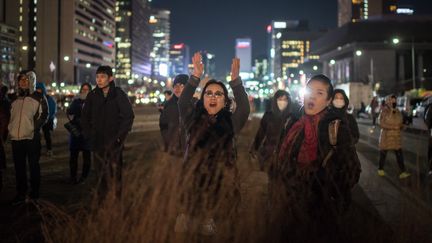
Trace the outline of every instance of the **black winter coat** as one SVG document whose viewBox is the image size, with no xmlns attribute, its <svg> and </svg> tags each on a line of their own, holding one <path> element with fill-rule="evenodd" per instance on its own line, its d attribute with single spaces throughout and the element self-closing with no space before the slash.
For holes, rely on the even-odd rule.
<svg viewBox="0 0 432 243">
<path fill-rule="evenodd" d="M 98 86 L 88 94 L 82 111 L 81 124 L 83 130 L 83 134 L 86 139 L 89 139 L 92 150 L 97 151 L 110 149 L 114 146 L 123 143 L 132 127 L 134 116 L 131 104 L 126 93 L 116 86 L 112 80 L 107 96 L 105 98 L 103 92 Z"/>
<path fill-rule="evenodd" d="M 71 104 L 67 110 L 67 115 L 69 116 L 73 116 L 71 123 L 74 124 L 82 133 L 81 122 L 81 116 L 83 105 L 84 107 L 85 100 L 78 98 L 77 98 L 73 100 Z M 90 150 L 90 147 L 89 143 L 83 136 L 77 137 L 70 135 L 69 136 L 69 142 L 70 150 Z"/>
<path fill-rule="evenodd" d="M 180 129 L 179 123 L 180 117 L 178 103 L 178 99 L 174 94 L 171 99 L 164 104 L 164 108 L 160 114 L 159 125 L 163 141 L 166 148 L 170 153 L 179 155 L 183 154 L 185 147 L 185 133 L 183 129 Z"/>
</svg>

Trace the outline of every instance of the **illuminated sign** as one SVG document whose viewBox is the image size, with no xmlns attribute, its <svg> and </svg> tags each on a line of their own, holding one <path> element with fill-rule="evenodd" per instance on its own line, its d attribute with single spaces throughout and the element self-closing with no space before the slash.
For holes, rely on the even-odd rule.
<svg viewBox="0 0 432 243">
<path fill-rule="evenodd" d="M 267 27 L 267 33 L 271 33 L 272 29 L 272 27 L 273 26 L 269 25 Z"/>
<path fill-rule="evenodd" d="M 244 48 L 250 48 L 250 42 L 248 41 L 241 41 L 237 42 L 237 48 L 243 49 Z"/>
<path fill-rule="evenodd" d="M 173 45 L 174 49 L 183 49 L 184 47 L 184 43 L 180 43 L 182 44 L 175 44 L 174 47 Z"/>
<path fill-rule="evenodd" d="M 409 8 L 399 8 L 396 10 L 397 14 L 403 14 L 412 15 L 414 12 L 414 10 Z"/>
<path fill-rule="evenodd" d="M 113 48 L 114 46 L 114 44 L 112 42 L 108 41 L 103 41 L 103 45 L 107 46 L 105 47 Z"/>
<path fill-rule="evenodd" d="M 285 29 L 287 27 L 287 23 L 285 22 L 274 22 L 273 28 L 274 27 L 276 29 Z"/>
</svg>

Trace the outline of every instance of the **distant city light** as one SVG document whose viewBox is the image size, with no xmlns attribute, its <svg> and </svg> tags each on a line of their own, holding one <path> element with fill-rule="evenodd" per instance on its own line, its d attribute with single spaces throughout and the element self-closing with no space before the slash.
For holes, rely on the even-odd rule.
<svg viewBox="0 0 432 243">
<path fill-rule="evenodd" d="M 176 44 L 174 45 L 174 49 L 183 49 L 184 47 L 184 43 L 180 43 L 182 44 Z"/>
<path fill-rule="evenodd" d="M 283 33 L 279 32 L 276 34 L 276 38 L 279 39 L 281 38 L 282 34 Z"/>
<path fill-rule="evenodd" d="M 131 86 L 134 82 L 134 80 L 130 79 L 128 81 L 129 86 L 130 84 Z"/>
<path fill-rule="evenodd" d="M 28 50 L 28 46 L 22 46 L 22 50 L 27 51 Z"/>
<path fill-rule="evenodd" d="M 305 71 L 301 70 L 299 72 L 300 75 L 303 75 L 305 73 L 303 72 Z"/>
<path fill-rule="evenodd" d="M 91 64 L 89 63 L 87 63 L 86 66 L 86 68 L 91 68 Z"/>
<path fill-rule="evenodd" d="M 315 64 L 313 67 L 313 70 L 317 71 L 318 69 L 318 68 Z"/>
<path fill-rule="evenodd" d="M 273 26 L 269 25 L 267 27 L 267 33 L 271 33 L 272 31 L 272 27 Z"/>
<path fill-rule="evenodd" d="M 250 42 L 248 41 L 240 41 L 238 42 L 237 43 L 237 48 L 249 48 L 250 46 Z"/>
<path fill-rule="evenodd" d="M 52 83 L 51 85 L 52 87 L 56 87 L 58 85 L 56 83 Z"/>
<path fill-rule="evenodd" d="M 330 65 L 334 65 L 336 63 L 334 59 L 330 60 Z"/>
<path fill-rule="evenodd" d="M 275 29 L 285 29 L 287 27 L 287 23 L 285 22 L 274 22 L 274 25 L 273 25 Z"/>
<path fill-rule="evenodd" d="M 65 83 L 63 82 L 59 85 L 62 87 L 66 86 L 65 85 Z"/>
<path fill-rule="evenodd" d="M 357 56 L 361 56 L 362 55 L 362 51 L 361 50 L 357 50 L 356 53 Z"/>
<path fill-rule="evenodd" d="M 69 61 L 70 59 L 70 57 L 68 56 L 64 56 L 64 61 Z"/>
<path fill-rule="evenodd" d="M 409 8 L 398 8 L 396 11 L 397 14 L 401 14 L 412 15 L 414 12 L 414 10 Z"/>
<path fill-rule="evenodd" d="M 399 38 L 393 38 L 392 41 L 393 44 L 399 44 L 400 42 Z"/>
</svg>

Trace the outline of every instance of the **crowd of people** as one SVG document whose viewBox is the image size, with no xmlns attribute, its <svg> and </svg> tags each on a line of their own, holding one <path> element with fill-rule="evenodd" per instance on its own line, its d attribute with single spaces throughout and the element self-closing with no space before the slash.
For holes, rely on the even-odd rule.
<svg viewBox="0 0 432 243">
<path fill-rule="evenodd" d="M 270 109 L 264 113 L 249 152 L 252 158 L 257 159 L 260 170 L 265 171 L 269 177 L 268 204 L 272 209 L 268 218 L 269 222 L 277 222 L 281 234 L 296 232 L 300 238 L 305 232 L 303 226 L 316 224 L 317 228 L 327 229 L 337 217 L 349 209 L 351 202 L 351 189 L 358 183 L 361 169 L 355 146 L 359 140 L 359 131 L 356 120 L 348 111 L 349 99 L 343 90 L 333 88 L 331 80 L 323 75 L 316 75 L 308 80 L 302 107 L 296 102 L 286 90 L 277 90 L 273 96 Z M 218 221 L 235 219 L 240 201 L 240 183 L 238 173 L 236 139 L 248 120 L 250 109 L 248 97 L 240 77 L 240 59 L 233 58 L 229 86 L 235 98 L 229 97 L 228 89 L 222 81 L 203 79 L 204 70 L 201 54 L 196 52 L 192 59 L 193 71 L 191 75 L 182 74 L 175 76 L 172 93 L 166 90 L 166 101 L 159 106 L 160 114 L 159 125 L 163 143 L 163 151 L 182 163 L 178 182 L 182 187 L 179 210 L 175 227 L 176 232 L 190 231 L 189 218 L 197 218 L 202 231 L 210 235 L 217 232 Z M 134 116 L 132 106 L 125 92 L 115 85 L 112 70 L 109 66 L 100 66 L 96 72 L 96 88 L 89 83 L 82 83 L 78 95 L 67 110 L 70 158 L 70 183 L 75 184 L 85 181 L 89 175 L 92 161 L 98 178 L 97 195 L 101 200 L 113 186 L 116 196 L 121 197 L 123 159 L 122 154 L 125 140 L 132 127 Z M 0 89 L 0 182 L 6 159 L 4 142 L 8 136 L 12 145 L 12 156 L 15 168 L 17 194 L 13 201 L 14 205 L 39 198 L 40 180 L 41 130 L 45 137 L 48 155 L 52 155 L 52 145 L 50 135 L 56 124 L 55 101 L 48 95 L 44 83 L 37 82 L 35 72 L 25 70 L 18 75 L 16 92 L 12 100 L 8 100 L 7 89 Z M 389 96 L 379 115 L 374 113 L 373 122 L 378 119 L 382 128 L 379 142 L 380 156 L 378 175 L 384 176 L 384 161 L 388 151 L 394 151 L 401 171 L 399 176 L 402 180 L 410 175 L 405 169 L 401 147 L 402 116 L 396 108 L 396 96 Z M 83 158 L 82 174 L 78 177 L 78 158 L 81 151 Z M 30 171 L 30 188 L 28 187 L 27 164 Z M 201 91 L 198 98 L 195 94 L 199 86 Z"/>
</svg>

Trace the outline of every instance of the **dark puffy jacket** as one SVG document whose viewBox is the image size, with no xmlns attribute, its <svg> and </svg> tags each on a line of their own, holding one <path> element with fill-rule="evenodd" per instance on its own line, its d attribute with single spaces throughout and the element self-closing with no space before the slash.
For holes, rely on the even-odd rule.
<svg viewBox="0 0 432 243">
<path fill-rule="evenodd" d="M 103 91 L 98 86 L 88 94 L 82 111 L 81 122 L 84 137 L 90 141 L 90 144 L 93 151 L 100 150 L 110 149 L 117 144 L 123 143 L 132 127 L 134 116 L 131 104 L 126 93 L 116 86 L 112 80 L 107 97 L 104 97 Z"/>
<path fill-rule="evenodd" d="M 165 103 L 164 108 L 161 113 L 159 121 L 159 125 L 162 137 L 167 148 L 169 152 L 178 155 L 183 154 L 185 147 L 185 134 L 183 129 L 180 129 L 179 123 L 180 117 L 178 103 L 178 98 L 173 94 L 172 98 Z"/>
<path fill-rule="evenodd" d="M 339 116 L 343 122 L 347 123 L 348 125 L 349 130 L 348 131 L 352 139 L 351 143 L 353 144 L 357 144 L 360 136 L 358 125 L 356 120 L 353 115 L 348 113 L 347 110 L 348 110 L 349 100 L 345 92 L 341 89 L 336 89 L 335 88 L 333 98 L 336 93 L 339 93 L 343 95 L 345 103 L 345 106 L 341 108 L 337 108 L 333 106 L 333 104 L 330 105 L 331 109 L 328 111 L 331 113 L 336 113 L 335 116 Z"/>
<path fill-rule="evenodd" d="M 291 114 L 291 100 L 289 99 L 288 107 L 284 110 L 280 111 L 277 105 L 277 94 L 271 101 L 271 109 L 265 112 L 261 120 L 259 128 L 256 135 L 252 146 L 252 150 L 259 151 L 260 160 L 263 160 L 264 163 L 270 163 L 274 155 L 277 155 L 282 141 L 285 136 L 287 131 L 292 125 L 296 120 Z M 289 94 L 284 91 L 284 94 L 279 95 L 279 97 L 284 95 L 289 98 Z"/>
<path fill-rule="evenodd" d="M 81 131 L 82 131 L 81 124 L 81 114 L 83 106 L 84 106 L 85 100 L 84 100 L 80 98 L 77 98 L 73 100 L 71 104 L 67 110 L 67 115 L 69 116 L 73 116 L 72 120 L 70 121 Z M 70 135 L 69 137 L 70 145 L 70 149 L 73 150 L 90 150 L 90 147 L 88 141 L 83 138 L 85 137 L 79 136 L 81 137 L 77 137 Z"/>
<path fill-rule="evenodd" d="M 36 83 L 36 89 L 41 89 L 42 91 L 42 93 L 45 97 L 47 101 L 48 107 L 48 120 L 52 120 L 55 118 L 57 111 L 57 105 L 55 100 L 54 99 L 54 98 L 47 94 L 46 89 L 46 87 L 44 83 L 38 83 L 40 82 Z"/>
</svg>

